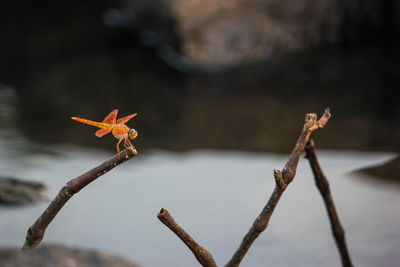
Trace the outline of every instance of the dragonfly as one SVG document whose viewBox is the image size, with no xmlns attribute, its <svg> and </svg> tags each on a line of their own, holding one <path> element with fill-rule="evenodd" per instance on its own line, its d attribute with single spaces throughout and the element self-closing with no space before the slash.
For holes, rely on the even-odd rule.
<svg viewBox="0 0 400 267">
<path fill-rule="evenodd" d="M 99 138 L 111 132 L 118 141 L 116 146 L 119 157 L 120 153 L 120 144 L 124 139 L 124 147 L 131 150 L 135 155 L 137 152 L 130 140 L 135 139 L 138 135 L 136 130 L 125 125 L 129 120 L 137 115 L 137 113 L 132 114 L 122 118 L 116 119 L 118 113 L 118 109 L 115 109 L 109 113 L 102 122 L 98 122 L 82 118 L 76 117 L 71 117 L 71 119 L 76 121 L 98 127 L 101 130 L 97 130 L 95 134 Z"/>
</svg>

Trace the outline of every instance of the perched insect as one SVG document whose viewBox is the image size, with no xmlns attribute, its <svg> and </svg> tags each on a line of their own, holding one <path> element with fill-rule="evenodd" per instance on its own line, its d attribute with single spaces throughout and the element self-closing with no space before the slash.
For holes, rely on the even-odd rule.
<svg viewBox="0 0 400 267">
<path fill-rule="evenodd" d="M 100 128 L 102 128 L 95 133 L 96 137 L 101 137 L 111 132 L 115 138 L 119 140 L 116 146 L 118 154 L 120 154 L 120 150 L 119 146 L 122 140 L 124 140 L 124 147 L 131 150 L 132 152 L 136 154 L 136 150 L 132 144 L 130 140 L 132 140 L 136 138 L 138 134 L 136 130 L 131 129 L 124 124 L 137 115 L 137 113 L 132 114 L 122 118 L 116 120 L 118 109 L 115 109 L 109 113 L 102 122 L 97 122 L 81 118 L 75 117 L 71 117 L 71 119 Z"/>
</svg>

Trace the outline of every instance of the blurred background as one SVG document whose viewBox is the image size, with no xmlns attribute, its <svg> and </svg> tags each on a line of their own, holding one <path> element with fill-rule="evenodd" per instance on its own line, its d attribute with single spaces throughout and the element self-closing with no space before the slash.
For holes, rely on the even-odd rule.
<svg viewBox="0 0 400 267">
<path fill-rule="evenodd" d="M 2 155 L 0 159 L 0 175 L 11 175 L 44 182 L 50 186 L 55 175 L 60 177 L 48 197 L 53 197 L 59 185 L 80 174 L 73 172 L 77 165 L 83 165 L 82 171 L 102 162 L 97 156 L 114 154 L 116 141 L 111 135 L 99 139 L 94 136 L 95 128 L 70 120 L 71 115 L 101 121 L 112 109 L 119 108 L 119 116 L 138 113 L 128 124 L 140 133 L 134 144 L 143 155 L 143 162 L 159 156 L 179 160 L 199 151 L 199 160 L 218 159 L 213 153 L 222 153 L 221 157 L 257 155 L 282 157 L 290 151 L 298 137 L 306 113 L 315 112 L 319 115 L 329 106 L 333 116 L 324 130 L 313 134 L 318 149 L 327 150 L 326 163 L 341 157 L 355 164 L 346 172 L 375 164 L 392 158 L 400 149 L 400 2 L 393 0 L 288 0 L 237 0 L 233 1 L 199 0 L 37 1 L 17 1 L 0 1 L 0 136 Z M 20 229 L 12 229 L 12 219 L 0 229 L 0 243 L 13 245 L 22 243 L 21 238 L 37 213 L 27 217 L 21 236 Z M 72 167 L 60 173 L 50 167 L 63 164 Z M 1 239 L 1 231 L 16 231 L 18 235 Z M 400 259 L 392 252 L 387 266 Z M 267 171 L 283 166 L 287 156 L 276 166 L 268 166 Z M 248 228 L 257 211 L 244 220 Z M 246 170 L 246 176 L 252 176 L 251 163 Z M 151 177 L 166 175 L 161 169 Z M 392 173 L 392 180 L 398 180 L 399 173 Z M 287 267 L 291 262 L 273 263 Z M 355 158 L 369 158 L 362 164 Z M 348 179 L 343 170 L 338 176 Z M 390 223 L 400 223 L 396 216 Z M 394 183 L 395 189 L 398 196 L 398 183 Z M 357 154 L 349 157 L 349 150 Z M 233 247 L 239 244 L 237 237 Z M 150 265 L 157 263 L 141 261 Z M 80 245 L 81 241 L 70 244 Z"/>
<path fill-rule="evenodd" d="M 326 107 L 330 107 L 334 116 L 329 125 L 329 134 L 319 135 L 318 145 L 325 148 L 399 151 L 400 145 L 399 65 L 400 35 L 399 2 L 391 0 L 334 0 L 316 1 L 312 0 L 292 1 L 258 0 L 234 1 L 159 0 L 143 1 L 128 0 L 84 2 L 58 1 L 21 2 L 1 1 L 0 74 L 2 111 L 1 124 L 12 123 L 27 137 L 38 142 L 67 142 L 83 145 L 110 146 L 88 134 L 89 129 L 68 119 L 73 115 L 101 121 L 113 108 L 119 108 L 121 115 L 138 112 L 139 116 L 132 122 L 141 136 L 138 145 L 144 148 L 166 148 L 176 150 L 199 148 L 238 149 L 286 152 L 290 150 L 302 124 L 304 114 L 310 112 L 321 114 Z"/>
</svg>

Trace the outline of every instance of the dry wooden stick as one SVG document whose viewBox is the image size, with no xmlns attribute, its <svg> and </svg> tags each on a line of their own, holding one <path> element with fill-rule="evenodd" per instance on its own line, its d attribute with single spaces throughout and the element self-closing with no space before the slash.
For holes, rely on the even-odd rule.
<svg viewBox="0 0 400 267">
<path fill-rule="evenodd" d="M 317 117 L 315 113 L 310 113 L 305 116 L 305 123 L 298 140 L 291 154 L 282 171 L 274 170 L 274 174 L 276 185 L 274 190 L 269 200 L 258 217 L 256 219 L 229 262 L 225 265 L 229 267 L 238 266 L 252 244 L 257 237 L 266 229 L 272 214 L 281 196 L 288 185 L 294 178 L 299 160 L 302 152 L 303 152 L 306 145 L 312 132 L 320 128 L 323 128 L 331 116 L 329 109 L 328 107 L 321 118 L 317 122 Z"/>
<path fill-rule="evenodd" d="M 322 171 L 317 158 L 315 150 L 315 144 L 313 140 L 310 140 L 305 147 L 306 155 L 309 161 L 312 170 L 314 175 L 316 185 L 320 192 L 325 204 L 327 210 L 331 225 L 332 231 L 334 237 L 341 257 L 343 267 L 349 267 L 353 266 L 349 255 L 345 239 L 345 235 L 343 227 L 342 227 L 331 195 L 329 183 L 326 177 Z"/>
<path fill-rule="evenodd" d="M 196 242 L 183 228 L 178 225 L 170 214 L 166 209 L 162 208 L 157 216 L 160 221 L 174 232 L 186 245 L 193 253 L 198 261 L 202 266 L 206 266 L 215 267 L 217 266 L 215 261 L 213 257 L 210 252 L 209 252 L 204 248 L 198 244 Z"/>
<path fill-rule="evenodd" d="M 46 209 L 29 229 L 28 229 L 25 242 L 23 246 L 23 249 L 33 248 L 38 247 L 44 235 L 46 229 L 62 207 L 72 196 L 80 191 L 80 190 L 100 176 L 106 173 L 118 165 L 138 154 L 136 150 L 134 152 L 130 149 L 126 149 L 100 165 L 81 175 L 69 181 L 59 192 Z"/>
</svg>

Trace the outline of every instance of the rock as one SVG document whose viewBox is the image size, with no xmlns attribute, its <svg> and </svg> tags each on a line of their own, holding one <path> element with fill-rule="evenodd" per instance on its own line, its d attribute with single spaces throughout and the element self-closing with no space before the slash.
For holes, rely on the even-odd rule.
<svg viewBox="0 0 400 267">
<path fill-rule="evenodd" d="M 313 0 L 291 0 L 287 1 L 271 0 L 222 1 L 214 0 L 171 0 L 175 14 L 184 54 L 194 61 L 211 66 L 230 67 L 266 59 L 271 55 L 282 54 L 309 48 L 330 45 L 338 45 L 357 50 L 361 47 L 378 47 L 383 51 L 397 50 L 399 40 L 398 36 L 400 23 L 395 19 L 400 9 L 399 1 L 387 0 L 372 0 L 367 2 L 360 0 L 327 0 L 323 1 Z"/>
<path fill-rule="evenodd" d="M 273 0 L 225 1 L 207 0 L 203 1 L 191 0 L 170 0 L 176 12 L 178 30 L 182 38 L 184 54 L 193 60 L 200 63 L 214 66 L 219 65 L 223 67 L 255 62 L 266 58 L 271 54 L 299 49 L 318 44 L 324 39 L 329 39 L 337 38 L 338 18 L 337 6 L 334 0 L 325 1 L 307 0 L 300 1 L 296 0 L 284 1 Z M 324 26 L 324 36 L 321 35 Z"/>
<path fill-rule="evenodd" d="M 400 156 L 398 156 L 394 158 L 381 165 L 376 166 L 362 169 L 359 171 L 374 177 L 387 180 L 387 181 L 400 182 Z"/>
<path fill-rule="evenodd" d="M 43 200 L 42 192 L 45 188 L 44 184 L 37 182 L 20 180 L 15 178 L 7 177 L 0 177 L 0 204 L 7 205 L 22 205 L 29 204 L 34 202 Z"/>
<path fill-rule="evenodd" d="M 35 267 L 50 267 L 54 266 L 63 267 L 84 267 L 95 266 L 100 267 L 104 266 L 115 267 L 137 267 L 138 265 L 127 260 L 119 256 L 104 252 L 85 249 L 73 248 L 58 244 L 45 244 L 36 249 L 25 250 L 23 251 L 18 248 L 0 248 L 0 258 L 1 266 L 8 267 L 26 266 Z"/>
</svg>

